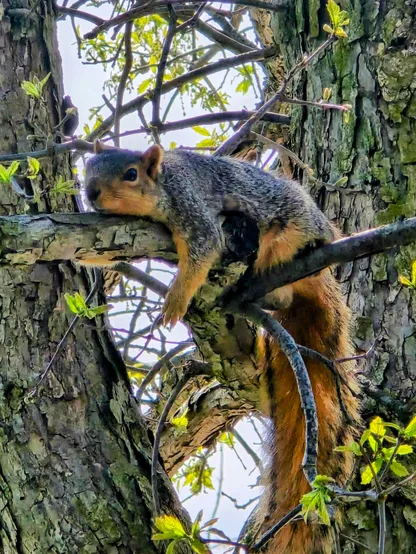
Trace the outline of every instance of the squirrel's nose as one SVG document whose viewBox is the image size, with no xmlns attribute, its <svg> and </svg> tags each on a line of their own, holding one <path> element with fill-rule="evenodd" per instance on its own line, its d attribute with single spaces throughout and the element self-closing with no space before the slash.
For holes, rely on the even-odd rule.
<svg viewBox="0 0 416 554">
<path fill-rule="evenodd" d="M 92 204 L 96 201 L 100 194 L 100 189 L 94 181 L 90 181 L 87 186 L 86 193 L 89 202 Z"/>
</svg>

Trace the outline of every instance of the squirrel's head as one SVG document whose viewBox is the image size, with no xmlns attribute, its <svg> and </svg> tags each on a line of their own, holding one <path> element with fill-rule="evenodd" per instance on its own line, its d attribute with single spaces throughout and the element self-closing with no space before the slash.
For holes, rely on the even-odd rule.
<svg viewBox="0 0 416 554">
<path fill-rule="evenodd" d="M 87 161 L 85 185 L 87 198 L 90 204 L 95 210 L 127 215 L 150 216 L 154 213 L 157 205 L 159 188 L 157 184 L 157 178 L 160 172 L 163 153 L 161 147 L 154 145 L 143 153 L 110 147 L 104 147 L 101 142 L 97 141 L 94 146 L 95 155 Z"/>
</svg>

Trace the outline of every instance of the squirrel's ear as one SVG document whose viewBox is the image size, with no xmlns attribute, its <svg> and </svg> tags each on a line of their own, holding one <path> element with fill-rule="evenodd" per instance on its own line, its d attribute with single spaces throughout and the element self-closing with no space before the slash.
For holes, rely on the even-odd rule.
<svg viewBox="0 0 416 554">
<path fill-rule="evenodd" d="M 103 142 L 101 140 L 97 139 L 95 139 L 93 144 L 94 146 L 94 154 L 98 154 L 102 152 L 105 148 L 105 146 Z"/>
<path fill-rule="evenodd" d="M 160 167 L 163 157 L 163 151 L 161 147 L 157 145 L 153 145 L 147 150 L 143 154 L 143 165 L 145 170 L 149 176 L 154 180 L 157 178 L 160 172 Z"/>
<path fill-rule="evenodd" d="M 95 154 L 99 154 L 103 152 L 103 151 L 114 150 L 118 150 L 118 148 L 105 143 L 99 139 L 95 139 L 93 145 L 94 143 L 94 152 Z"/>
</svg>

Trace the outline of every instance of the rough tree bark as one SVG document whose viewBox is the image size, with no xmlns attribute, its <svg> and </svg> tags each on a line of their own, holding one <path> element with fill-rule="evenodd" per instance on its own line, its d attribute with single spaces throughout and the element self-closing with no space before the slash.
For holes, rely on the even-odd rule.
<svg viewBox="0 0 416 554">
<path fill-rule="evenodd" d="M 416 209 L 416 157 L 415 140 L 416 116 L 415 71 L 416 7 L 414 1 L 394 0 L 339 0 L 339 4 L 350 15 L 349 38 L 339 42 L 329 51 L 325 52 L 298 80 L 293 89 L 294 96 L 311 101 L 321 100 L 324 88 L 332 88 L 331 102 L 352 104 L 349 121 L 344 121 L 341 113 L 314 108 L 294 107 L 291 111 L 292 123 L 289 147 L 315 171 L 314 175 L 321 183 L 305 182 L 325 212 L 347 234 L 396 220 L 401 216 L 414 216 Z M 405 422 L 415 407 L 414 392 L 416 373 L 416 294 L 398 283 L 398 274 L 409 275 L 411 261 L 416 260 L 416 248 L 414 244 L 388 255 L 380 255 L 340 267 L 339 276 L 355 318 L 353 334 L 358 349 L 365 351 L 376 341 L 376 354 L 365 367 L 365 376 L 382 391 L 383 402 L 366 402 L 366 413 L 384 415 L 386 420 L 394 420 L 399 414 L 386 408 L 389 395 L 396 396 L 406 409 Z M 307 52 L 311 52 L 324 39 L 323 24 L 328 23 L 324 0 L 296 0 L 293 4 L 288 2 L 286 12 L 273 13 L 268 19 L 256 14 L 258 33 L 265 44 L 270 44 L 270 26 L 286 67 L 290 68 Z M 416 549 L 416 485 L 411 485 L 388 503 L 388 531 L 387 552 L 414 553 Z M 350 534 L 377 551 L 377 521 L 372 511 L 364 504 L 349 510 Z M 324 183 L 334 183 L 345 175 L 349 180 L 335 191 Z M 365 549 L 347 543 L 343 551 L 365 553 Z"/>
<path fill-rule="evenodd" d="M 63 553 L 110 553 L 157 552 L 156 544 L 150 540 L 152 509 L 150 485 L 151 444 L 145 427 L 124 383 L 123 367 L 101 320 L 79 326 L 69 337 L 38 397 L 31 402 L 25 402 L 26 394 L 36 382 L 55 350 L 72 317 L 66 312 L 63 293 L 78 290 L 87 294 L 92 284 L 84 271 L 76 270 L 70 262 L 60 264 L 2 265 L 0 271 L 0 551 L 9 554 L 58 552 Z M 1 0 L 0 8 L 0 152 L 29 151 L 31 145 L 44 147 L 42 141 L 31 144 L 26 136 L 49 132 L 61 119 L 62 78 L 52 1 L 27 0 L 16 6 L 14 1 Z M 41 176 L 36 184 L 43 191 L 59 177 L 71 178 L 68 157 L 60 157 L 42 164 Z M 0 214 L 24 213 L 24 204 L 11 188 L 3 185 L 0 190 Z M 49 71 L 51 75 L 45 87 L 44 104 L 29 98 L 21 87 L 22 81 L 45 77 Z M 181 514 L 169 481 L 164 477 L 160 490 L 163 508 Z M 70 201 L 49 202 L 46 194 L 38 204 L 39 211 L 45 212 L 74 209 Z"/>
</svg>

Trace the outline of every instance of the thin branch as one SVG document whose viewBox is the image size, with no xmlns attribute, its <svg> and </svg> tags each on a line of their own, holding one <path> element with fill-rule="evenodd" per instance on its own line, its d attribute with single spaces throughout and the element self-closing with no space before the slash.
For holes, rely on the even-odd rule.
<svg viewBox="0 0 416 554">
<path fill-rule="evenodd" d="M 261 460 L 257 454 L 250 446 L 235 428 L 230 428 L 229 430 L 240 444 L 253 460 L 258 469 L 259 469 L 260 473 L 263 473 L 264 469 L 263 465 Z"/>
<path fill-rule="evenodd" d="M 63 143 L 54 143 L 42 150 L 25 152 L 14 154 L 0 154 L 0 163 L 5 162 L 11 162 L 16 160 L 21 161 L 26 160 L 28 156 L 38 159 L 44 158 L 53 157 L 57 154 L 62 154 L 70 151 L 89 152 L 93 152 L 94 150 L 93 143 L 79 138 Z"/>
<path fill-rule="evenodd" d="M 168 352 L 157 361 L 152 368 L 147 374 L 141 383 L 138 391 L 136 395 L 136 399 L 139 403 L 142 396 L 147 387 L 154 379 L 159 372 L 173 357 L 182 352 L 187 348 L 195 344 L 192 342 L 186 341 L 179 344 Z"/>
<path fill-rule="evenodd" d="M 162 92 L 162 85 L 168 56 L 172 43 L 173 39 L 177 30 L 177 16 L 174 8 L 170 5 L 168 5 L 169 17 L 169 21 L 167 33 L 165 38 L 161 55 L 158 66 L 154 90 L 152 96 L 152 102 L 153 106 L 151 126 L 157 127 L 161 124 L 160 113 L 160 104 Z M 160 144 L 160 140 L 157 133 L 153 133 L 157 143 Z"/>
<path fill-rule="evenodd" d="M 241 548 L 245 550 L 249 550 L 249 546 L 243 543 L 235 542 L 230 540 L 220 539 L 210 539 L 200 538 L 201 542 L 205 544 L 216 544 L 232 546 L 236 548 Z"/>
<path fill-rule="evenodd" d="M 132 20 L 157 12 L 159 8 L 169 6 L 182 5 L 187 2 L 184 0 L 157 0 L 155 1 L 150 1 L 132 9 L 106 21 L 101 20 L 96 23 L 96 27 L 91 31 L 84 35 L 85 39 L 97 38 L 97 35 L 111 28 Z M 268 11 L 277 11 L 282 10 L 282 7 L 277 5 L 260 0 L 222 0 L 222 4 L 232 4 L 257 8 L 264 9 Z M 207 4 L 210 0 L 192 0 L 192 5 L 197 5 L 201 3 Z M 67 13 L 71 15 L 77 16 L 77 14 L 67 12 L 70 8 L 66 8 L 60 13 Z"/>
<path fill-rule="evenodd" d="M 373 554 L 378 554 L 368 546 L 352 537 L 346 535 L 341 532 L 339 532 L 340 536 L 341 536 L 345 539 L 357 545 L 362 547 L 367 550 Z"/>
<path fill-rule="evenodd" d="M 410 475 L 398 483 L 395 484 L 389 487 L 382 492 L 386 496 L 391 494 L 409 482 L 416 478 L 416 472 L 415 472 Z"/>
<path fill-rule="evenodd" d="M 39 387 L 42 383 L 49 373 L 57 357 L 65 344 L 68 337 L 80 320 L 81 318 L 77 313 L 74 317 L 70 323 L 62 338 L 58 344 L 50 360 L 45 369 L 39 378 L 32 390 L 27 393 L 26 399 L 29 400 L 37 396 Z M 91 289 L 85 301 L 87 306 L 97 291 L 98 285 L 98 274 L 96 269 L 94 269 L 94 281 Z"/>
<path fill-rule="evenodd" d="M 317 461 L 318 443 L 318 423 L 316 405 L 308 372 L 296 344 L 290 334 L 285 330 L 283 326 L 268 313 L 255 304 L 245 306 L 236 311 L 248 318 L 254 323 L 262 327 L 270 335 L 275 339 L 281 349 L 288 359 L 295 376 L 305 421 L 305 449 L 302 464 L 302 469 L 309 484 L 312 484 L 316 477 L 317 473 L 316 465 Z"/>
<path fill-rule="evenodd" d="M 253 545 L 252 544 L 251 549 L 255 551 L 260 549 L 278 532 L 285 526 L 289 523 L 300 513 L 302 509 L 302 505 L 300 504 L 289 512 L 261 537 L 261 539 Z"/>
<path fill-rule="evenodd" d="M 162 297 L 166 296 L 168 291 L 169 287 L 143 271 L 129 263 L 125 262 L 118 262 L 112 266 L 112 270 L 113 270 L 118 272 L 128 279 L 132 279 L 138 282 L 142 285 L 158 295 Z"/>
<path fill-rule="evenodd" d="M 199 375 L 211 375 L 212 372 L 210 364 L 196 361 L 189 361 L 186 365 L 182 376 L 173 389 L 164 407 L 158 423 L 154 438 L 154 442 L 152 456 L 151 474 L 152 494 L 154 507 L 156 516 L 160 514 L 160 501 L 158 493 L 158 476 L 157 474 L 159 451 L 161 436 L 168 415 L 178 396 L 189 380 L 193 377 Z"/>
<path fill-rule="evenodd" d="M 252 126 L 260 119 L 263 114 L 278 103 L 285 97 L 288 84 L 292 81 L 295 76 L 306 67 L 323 51 L 336 40 L 336 37 L 331 36 L 323 43 L 311 54 L 307 57 L 305 57 L 289 71 L 288 75 L 285 77 L 279 90 L 245 123 L 241 126 L 237 132 L 223 143 L 217 150 L 214 155 L 223 156 L 231 154 L 243 140 L 247 139 L 250 133 Z"/>
<path fill-rule="evenodd" d="M 72 17 L 72 18 L 76 17 L 92 23 L 97 26 L 99 26 L 105 23 L 105 20 L 99 17 L 88 12 L 83 11 L 70 7 L 56 6 L 56 8 L 60 14 L 68 15 Z"/>
<path fill-rule="evenodd" d="M 240 111 L 227 111 L 205 114 L 176 121 L 158 124 L 158 132 L 163 133 L 178 130 L 194 126 L 209 125 L 223 122 L 242 121 L 249 119 L 255 112 L 251 111 L 244 110 Z M 290 125 L 290 116 L 268 112 L 262 116 L 261 120 L 267 122 L 283 125 Z M 142 127 L 142 128 L 126 131 L 118 135 L 122 137 L 138 134 L 150 133 L 149 127 Z M 275 147 L 275 149 L 280 151 L 287 150 L 271 141 Z M 104 140 L 112 140 L 113 136 Z M 258 140 L 263 140 L 263 137 Z"/>
<path fill-rule="evenodd" d="M 161 93 L 165 94 L 175 90 L 185 84 L 205 76 L 234 67 L 248 62 L 266 59 L 276 56 L 276 50 L 273 48 L 266 48 L 247 52 L 243 54 L 220 60 L 188 72 L 164 83 L 161 88 Z M 154 93 L 154 89 L 148 91 L 128 102 L 121 108 L 120 113 L 123 116 L 136 111 L 148 103 Z M 102 135 L 112 126 L 114 117 L 110 115 L 93 131 L 89 134 L 88 139 L 92 140 Z"/>
<path fill-rule="evenodd" d="M 131 20 L 126 24 L 124 38 L 125 59 L 125 63 L 121 74 L 117 91 L 117 95 L 115 111 L 113 115 L 114 119 L 114 138 L 115 146 L 120 147 L 120 142 L 119 138 L 120 132 L 120 124 L 121 114 L 120 112 L 122 107 L 124 94 L 128 78 L 133 64 L 132 47 L 132 32 L 133 22 Z"/>
<path fill-rule="evenodd" d="M 386 527 L 386 500 L 385 498 L 378 502 L 379 526 L 379 535 L 378 554 L 385 554 Z"/>
</svg>

